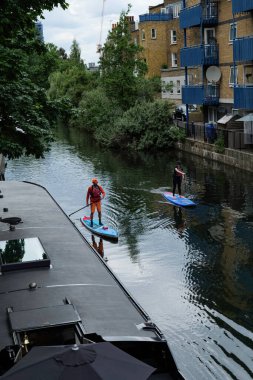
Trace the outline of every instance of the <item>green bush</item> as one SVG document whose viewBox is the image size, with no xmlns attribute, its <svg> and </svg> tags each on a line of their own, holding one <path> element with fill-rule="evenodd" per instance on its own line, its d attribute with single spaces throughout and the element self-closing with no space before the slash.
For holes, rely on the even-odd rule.
<svg viewBox="0 0 253 380">
<path fill-rule="evenodd" d="M 224 136 L 220 134 L 214 144 L 215 148 L 215 150 L 218 154 L 219 153 L 223 154 L 225 151 L 225 149 Z"/>
<path fill-rule="evenodd" d="M 94 137 L 98 140 L 103 137 L 105 140 L 106 134 L 110 135 L 110 129 L 114 124 L 114 120 L 122 115 L 122 111 L 113 101 L 109 100 L 104 92 L 101 88 L 97 88 L 91 91 L 84 92 L 81 100 L 78 107 L 73 114 L 69 125 L 76 127 L 87 130 L 92 133 Z"/>
<path fill-rule="evenodd" d="M 179 128 L 175 127 L 172 121 L 172 105 L 171 103 L 159 100 L 154 101 L 156 102 L 145 102 L 137 104 L 124 113 L 122 117 L 115 121 L 114 129 L 114 133 L 111 137 L 111 144 L 115 146 L 117 145 L 123 148 L 129 148 L 137 150 L 161 150 L 170 146 L 176 141 L 183 139 L 184 135 L 180 132 Z"/>
</svg>

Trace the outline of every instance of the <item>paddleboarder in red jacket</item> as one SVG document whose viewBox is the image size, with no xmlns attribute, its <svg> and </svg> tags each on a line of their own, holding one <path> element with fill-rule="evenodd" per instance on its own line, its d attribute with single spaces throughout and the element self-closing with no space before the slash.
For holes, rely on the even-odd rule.
<svg viewBox="0 0 253 380">
<path fill-rule="evenodd" d="M 90 218 L 91 222 L 90 226 L 93 227 L 93 217 L 94 213 L 97 209 L 99 220 L 99 224 L 103 226 L 101 219 L 101 199 L 105 198 L 105 193 L 102 187 L 98 184 L 98 180 L 95 178 L 92 179 L 92 184 L 88 189 L 86 197 L 86 202 L 87 206 L 90 202 L 91 206 L 91 211 Z"/>
</svg>

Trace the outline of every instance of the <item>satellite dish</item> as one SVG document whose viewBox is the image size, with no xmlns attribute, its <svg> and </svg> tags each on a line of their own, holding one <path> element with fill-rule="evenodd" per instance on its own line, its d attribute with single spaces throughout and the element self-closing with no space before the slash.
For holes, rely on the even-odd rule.
<svg viewBox="0 0 253 380">
<path fill-rule="evenodd" d="M 220 67 L 215 66 L 211 66 L 207 69 L 206 73 L 206 77 L 209 82 L 217 82 L 219 81 L 221 76 L 221 72 L 219 68 Z"/>
</svg>

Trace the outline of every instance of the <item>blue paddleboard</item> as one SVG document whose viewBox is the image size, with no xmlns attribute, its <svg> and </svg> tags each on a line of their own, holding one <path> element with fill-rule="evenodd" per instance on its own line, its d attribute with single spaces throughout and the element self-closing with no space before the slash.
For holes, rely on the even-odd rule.
<svg viewBox="0 0 253 380">
<path fill-rule="evenodd" d="M 171 203 L 176 206 L 183 207 L 191 207 L 196 206 L 196 203 L 195 203 L 191 200 L 185 197 L 180 197 L 177 193 L 173 198 L 173 193 L 169 192 L 164 192 L 166 193 L 163 193 L 164 198 Z"/>
<path fill-rule="evenodd" d="M 110 239 L 118 240 L 118 232 L 114 229 L 105 225 L 100 226 L 98 220 L 93 219 L 93 227 L 91 227 L 90 217 L 86 216 L 85 216 L 81 218 L 81 222 L 88 230 L 97 235 L 105 238 Z"/>
</svg>

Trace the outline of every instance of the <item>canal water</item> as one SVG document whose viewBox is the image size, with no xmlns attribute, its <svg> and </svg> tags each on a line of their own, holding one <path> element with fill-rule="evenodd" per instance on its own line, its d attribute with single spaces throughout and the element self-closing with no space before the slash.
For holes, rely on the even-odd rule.
<svg viewBox="0 0 253 380">
<path fill-rule="evenodd" d="M 89 213 L 86 209 L 72 215 L 72 219 L 90 243 L 104 255 L 108 265 L 163 332 L 173 353 L 178 366 L 187 380 L 232 379 L 246 380 L 253 378 L 253 192 L 253 174 L 218 163 L 207 161 L 195 156 L 174 152 L 155 154 L 136 154 L 108 151 L 95 145 L 87 135 L 73 130 L 68 131 L 58 130 L 56 141 L 43 159 L 24 158 L 8 162 L 6 179 L 36 182 L 46 187 L 68 215 L 84 205 L 86 192 L 92 177 L 96 176 L 107 194 L 103 202 L 103 222 L 118 229 L 120 236 L 118 244 L 102 241 L 96 237 L 92 240 L 90 233 L 81 226 L 78 218 Z M 198 203 L 195 209 L 178 209 L 166 203 L 162 196 L 163 192 L 171 189 L 173 167 L 177 158 L 181 161 L 187 177 L 183 185 L 184 194 L 189 195 Z"/>
</svg>

